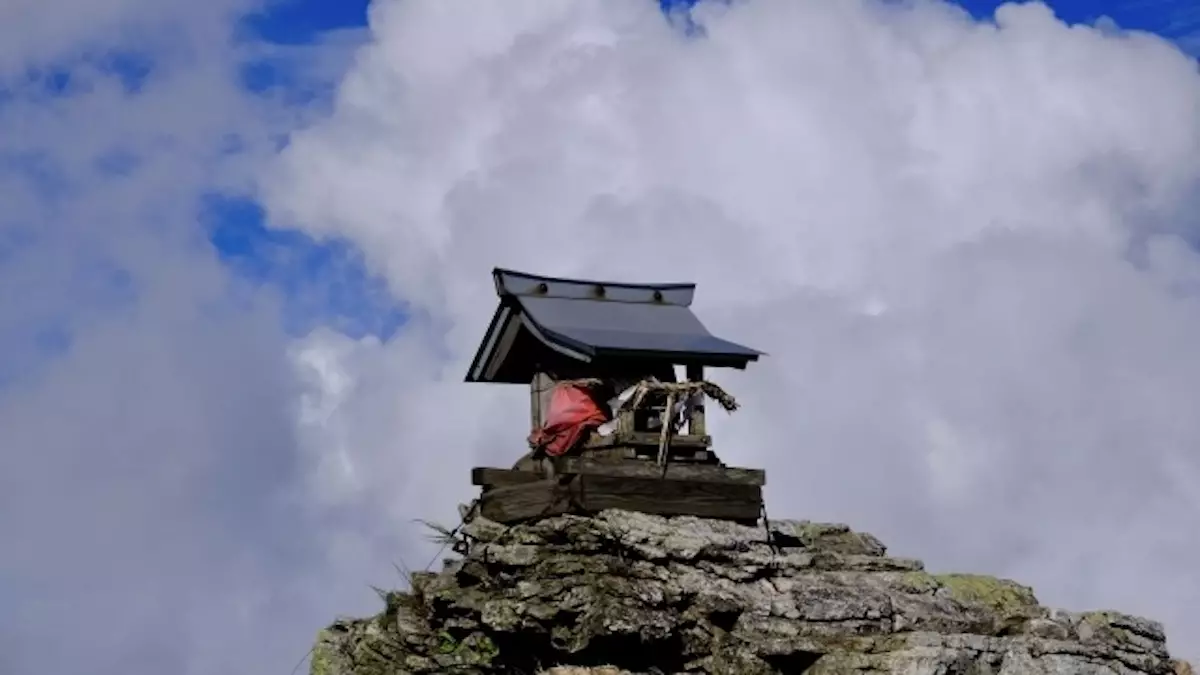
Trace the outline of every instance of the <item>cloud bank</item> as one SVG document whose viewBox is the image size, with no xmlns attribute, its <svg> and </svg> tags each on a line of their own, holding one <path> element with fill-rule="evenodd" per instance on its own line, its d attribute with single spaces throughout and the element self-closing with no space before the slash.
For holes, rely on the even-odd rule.
<svg viewBox="0 0 1200 675">
<path fill-rule="evenodd" d="M 220 0 L 206 3 L 108 2 L 0 2 L 0 297 L 0 636 L 0 672 L 13 675 L 286 673 L 308 648 L 314 630 L 367 583 L 351 571 L 344 584 L 327 569 L 317 520 L 299 486 L 304 470 L 296 443 L 299 382 L 289 361 L 275 297 L 231 278 L 205 238 L 198 207 L 210 191 L 247 191 L 258 166 L 275 151 L 274 137 L 290 129 L 294 115 L 269 96 L 249 96 L 239 80 L 250 47 L 236 38 L 235 21 L 251 3 Z"/>
<path fill-rule="evenodd" d="M 454 503 L 469 499 L 468 466 L 510 461 L 522 452 L 524 391 L 459 384 L 495 301 L 487 273 L 496 265 L 549 274 L 699 283 L 697 310 L 717 332 L 771 353 L 757 368 L 718 377 L 747 404 L 737 415 L 711 423 L 725 461 L 768 468 L 768 504 L 773 515 L 850 521 L 939 569 L 958 568 L 1013 576 L 1035 585 L 1046 602 L 1082 608 L 1115 607 L 1163 619 L 1178 651 L 1200 643 L 1197 519 L 1200 515 L 1200 359 L 1200 272 L 1192 214 L 1200 162 L 1200 80 L 1194 60 L 1156 37 L 1061 23 L 1041 4 L 1006 5 L 984 23 L 945 3 L 752 1 L 698 6 L 694 16 L 704 35 L 691 38 L 662 20 L 654 3 L 629 0 L 514 0 L 501 6 L 457 1 L 383 0 L 372 7 L 370 37 L 341 84 L 330 116 L 295 135 L 267 179 L 266 200 L 277 223 L 355 240 L 413 312 L 402 334 L 386 343 L 316 333 L 294 353 L 310 388 L 301 442 L 313 467 L 309 487 L 325 505 L 355 514 L 336 551 L 383 561 L 412 517 L 452 520 Z"/>
<path fill-rule="evenodd" d="M 495 264 L 553 274 L 700 282 L 697 310 L 715 331 L 771 353 L 751 371 L 718 375 L 747 407 L 710 423 L 727 462 L 768 468 L 772 515 L 847 520 L 937 567 L 1005 573 L 1036 585 L 1045 601 L 1079 607 L 1114 606 L 1164 619 L 1178 650 L 1200 643 L 1194 566 L 1200 478 L 1196 460 L 1200 267 L 1194 249 L 1200 89 L 1194 61 L 1155 37 L 1061 25 L 1041 5 L 1007 6 L 988 24 L 941 3 L 751 1 L 696 10 L 703 37 L 688 37 L 646 0 L 514 0 L 499 7 L 465 1 L 377 1 L 367 42 L 284 49 L 245 42 L 238 20 L 261 6 L 246 0 L 187 3 L 7 2 L 0 15 L 0 317 L 0 541 L 0 673 L 191 674 L 288 672 L 332 615 L 375 610 L 370 584 L 398 584 L 392 562 L 420 568 L 437 556 L 412 519 L 453 520 L 455 503 L 469 500 L 468 466 L 508 463 L 523 451 L 524 391 L 460 383 L 494 303 L 488 273 Z M 205 241 L 198 207 L 212 191 L 252 196 L 258 184 L 276 224 L 355 241 L 410 311 L 404 330 L 386 342 L 320 330 L 298 343 L 282 330 L 276 297 L 233 278 Z M 318 87 L 340 77 L 332 109 L 288 92 L 246 92 L 246 64 L 256 59 L 291 62 Z"/>
</svg>

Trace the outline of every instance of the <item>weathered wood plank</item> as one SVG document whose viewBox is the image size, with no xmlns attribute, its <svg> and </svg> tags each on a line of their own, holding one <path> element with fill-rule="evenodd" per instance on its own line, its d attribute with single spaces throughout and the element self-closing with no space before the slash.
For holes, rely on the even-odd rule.
<svg viewBox="0 0 1200 675">
<path fill-rule="evenodd" d="M 602 448 L 615 446 L 630 445 L 650 446 L 657 447 L 660 441 L 660 432 L 630 432 L 616 431 L 608 436 L 590 435 L 581 446 L 585 448 Z M 703 450 L 711 446 L 712 439 L 709 435 L 678 434 L 671 437 L 670 444 L 671 449 L 680 448 Z"/>
<path fill-rule="evenodd" d="M 762 494 L 760 486 L 753 485 L 589 475 L 579 475 L 573 478 L 546 479 L 524 484 L 493 488 L 480 497 L 480 514 L 496 522 L 508 523 L 571 512 L 597 512 L 606 509 L 621 509 L 669 516 L 686 515 L 752 522 L 760 516 Z"/>
<path fill-rule="evenodd" d="M 625 447 L 617 447 L 615 448 L 585 449 L 580 451 L 579 455 L 596 461 L 611 462 L 638 461 L 636 449 Z"/>
<path fill-rule="evenodd" d="M 678 434 L 670 437 L 670 447 L 703 449 L 711 446 L 711 437 L 704 435 Z M 622 444 L 639 445 L 651 445 L 657 447 L 660 441 L 660 432 L 635 432 L 621 436 L 619 440 Z"/>
<path fill-rule="evenodd" d="M 762 500 L 761 487 L 755 485 L 733 484 L 677 480 L 663 480 L 609 476 L 581 475 L 577 477 L 579 493 L 578 501 L 587 511 L 595 512 L 607 509 L 619 509 L 664 515 L 692 515 L 700 517 L 740 520 L 756 519 L 760 515 Z"/>
<path fill-rule="evenodd" d="M 669 463 L 713 464 L 717 463 L 715 456 L 707 450 L 697 450 L 673 448 L 669 454 Z M 635 451 L 635 458 L 642 461 L 647 461 L 651 463 L 657 463 L 657 449 L 648 447 L 638 447 Z"/>
<path fill-rule="evenodd" d="M 549 375 L 543 372 L 538 372 L 532 377 L 530 390 L 531 416 L 531 429 L 538 429 L 544 425 L 555 383 Z"/>
<path fill-rule="evenodd" d="M 706 427 L 706 421 L 705 396 L 699 396 L 696 404 L 691 411 L 688 426 L 688 434 L 698 436 L 706 436 L 707 432 Z M 687 380 L 695 382 L 703 381 L 704 377 L 704 367 L 701 365 L 688 365 L 686 368 L 686 376 Z"/>
<path fill-rule="evenodd" d="M 540 480 L 544 477 L 534 472 L 485 467 L 474 467 L 472 471 L 472 484 L 478 486 L 493 486 L 500 487 L 525 484 Z"/>
<path fill-rule="evenodd" d="M 715 455 L 706 450 L 681 448 L 672 448 L 669 453 L 670 463 L 699 463 L 710 464 L 716 462 Z M 653 448 L 639 447 L 636 451 L 636 458 L 646 461 L 655 462 L 657 457 L 657 451 Z"/>
<path fill-rule="evenodd" d="M 481 494 L 479 505 L 481 516 L 502 523 L 509 523 L 535 518 L 557 515 L 570 511 L 573 503 L 573 496 L 578 494 L 577 486 L 570 482 L 565 485 L 558 479 L 544 479 L 529 483 L 495 488 Z"/>
<path fill-rule="evenodd" d="M 685 480 L 718 483 L 765 486 L 765 470 L 753 469 L 689 463 L 668 463 L 664 474 L 664 468 L 651 462 L 629 461 L 619 463 L 611 462 L 600 462 L 579 457 L 562 457 L 554 460 L 556 474 L 583 474 L 658 479 Z"/>
<path fill-rule="evenodd" d="M 619 446 L 610 448 L 584 448 L 572 455 L 600 461 L 652 461 L 656 452 L 654 448 L 647 446 L 639 447 Z M 706 462 L 713 461 L 714 457 L 709 451 L 696 449 L 672 449 L 670 456 L 672 461 L 691 462 Z"/>
</svg>

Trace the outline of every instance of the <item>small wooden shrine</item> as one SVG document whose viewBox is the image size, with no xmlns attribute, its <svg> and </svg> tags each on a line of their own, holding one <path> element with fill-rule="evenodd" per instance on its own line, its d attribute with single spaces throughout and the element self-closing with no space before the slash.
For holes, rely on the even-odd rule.
<svg viewBox="0 0 1200 675">
<path fill-rule="evenodd" d="M 762 353 L 712 335 L 690 310 L 695 284 L 633 284 L 551 278 L 498 269 L 492 273 L 500 302 L 466 377 L 468 382 L 524 384 L 531 389 L 530 450 L 512 469 L 474 468 L 472 479 L 483 491 L 469 511 L 498 522 L 509 523 L 564 513 L 591 513 L 614 508 L 666 515 L 691 515 L 756 523 L 762 510 L 763 470 L 727 467 L 715 455 L 705 422 L 707 398 L 732 411 L 738 406 L 732 397 L 704 378 L 705 368 L 744 368 Z M 681 382 L 676 377 L 677 368 L 687 374 Z"/>
</svg>

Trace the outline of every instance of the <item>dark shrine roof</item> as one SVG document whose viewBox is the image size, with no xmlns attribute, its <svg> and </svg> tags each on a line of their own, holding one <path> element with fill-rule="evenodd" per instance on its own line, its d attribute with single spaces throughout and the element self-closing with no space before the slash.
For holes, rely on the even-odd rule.
<svg viewBox="0 0 1200 675">
<path fill-rule="evenodd" d="M 584 371 L 634 363 L 646 363 L 744 368 L 762 353 L 712 335 L 690 309 L 696 284 L 634 284 L 541 277 L 497 268 L 492 273 L 500 303 L 466 377 L 469 382 L 528 383 L 537 371 L 556 367 Z"/>
</svg>

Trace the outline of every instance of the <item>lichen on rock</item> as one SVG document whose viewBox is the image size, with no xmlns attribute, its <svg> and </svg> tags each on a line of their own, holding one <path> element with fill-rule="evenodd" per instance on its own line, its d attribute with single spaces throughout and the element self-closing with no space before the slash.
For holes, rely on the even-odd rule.
<svg viewBox="0 0 1200 675">
<path fill-rule="evenodd" d="M 1019 673 L 1122 675 L 1190 675 L 1189 667 L 1169 657 L 1160 624 L 1114 612 L 1069 613 L 1040 606 L 1032 590 L 1013 581 L 973 574 L 929 574 L 919 561 L 890 557 L 880 540 L 842 525 L 780 520 L 765 528 L 691 517 L 670 518 L 608 510 L 595 516 L 558 516 L 508 527 L 478 518 L 463 526 L 466 555 L 446 563 L 441 573 L 414 574 L 409 592 L 385 594 L 385 609 L 373 618 L 337 621 L 320 633 L 311 660 L 310 675 L 398 675 L 406 673 L 733 673 L 749 675 L 776 673 L 905 673 L 911 675 L 1015 675 Z"/>
</svg>

